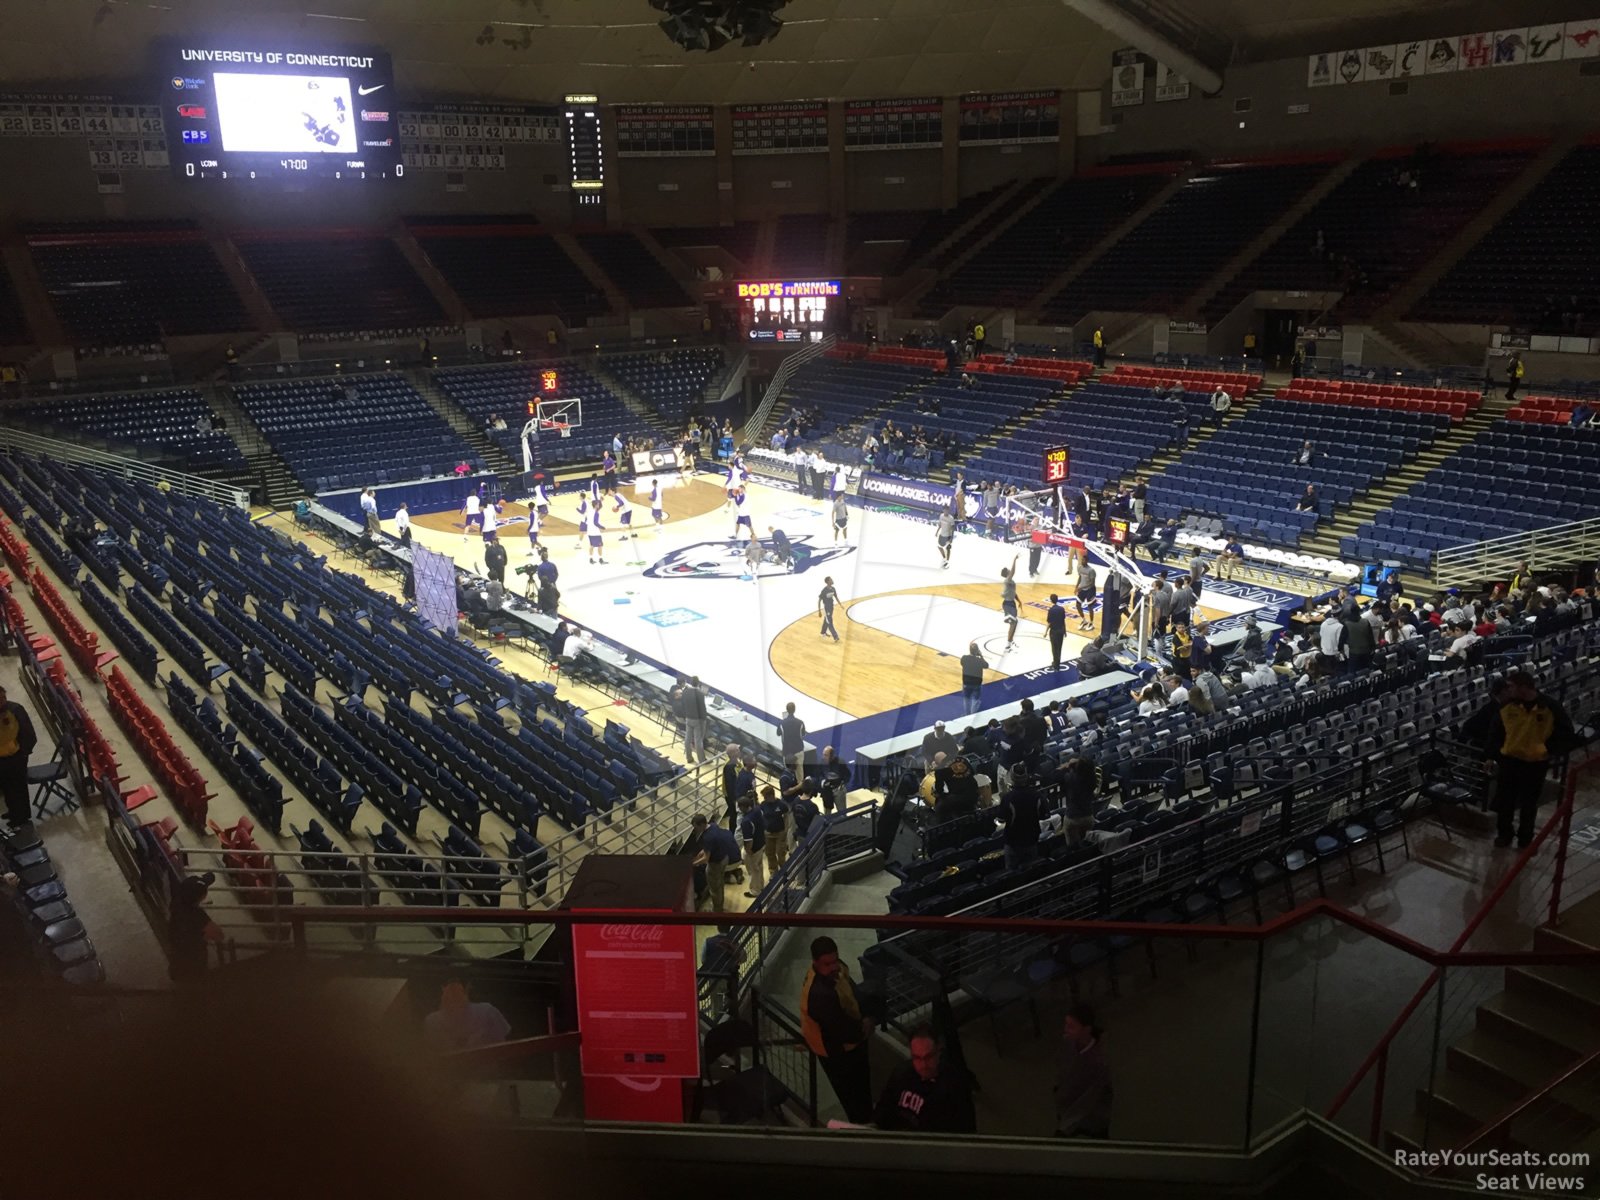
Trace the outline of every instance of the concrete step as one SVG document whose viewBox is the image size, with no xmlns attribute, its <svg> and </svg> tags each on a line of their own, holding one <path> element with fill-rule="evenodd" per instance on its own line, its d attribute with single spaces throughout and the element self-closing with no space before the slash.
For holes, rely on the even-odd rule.
<svg viewBox="0 0 1600 1200">
<path fill-rule="evenodd" d="M 1529 1047 L 1573 1054 L 1586 1054 L 1600 1048 L 1600 1025 L 1573 1011 L 1562 1003 L 1543 996 L 1508 990 L 1480 1006 L 1477 1015 L 1477 1027 Z"/>
</svg>

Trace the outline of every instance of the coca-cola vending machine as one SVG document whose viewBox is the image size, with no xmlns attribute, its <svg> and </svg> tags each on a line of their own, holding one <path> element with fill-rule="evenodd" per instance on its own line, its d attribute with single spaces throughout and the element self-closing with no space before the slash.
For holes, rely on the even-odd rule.
<svg viewBox="0 0 1600 1200">
<path fill-rule="evenodd" d="M 685 1119 L 685 1080 L 699 1077 L 699 1044 L 695 928 L 604 921 L 572 925 L 574 980 L 586 1114 L 588 1119 L 680 1123 Z M 562 907 L 575 912 L 600 913 L 624 911 L 687 912 L 693 910 L 693 865 L 687 856 L 590 855 L 584 857 Z"/>
</svg>

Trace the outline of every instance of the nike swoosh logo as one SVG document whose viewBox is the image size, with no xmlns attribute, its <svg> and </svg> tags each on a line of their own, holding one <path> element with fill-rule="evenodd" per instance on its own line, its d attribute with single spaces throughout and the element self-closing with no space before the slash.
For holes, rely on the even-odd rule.
<svg viewBox="0 0 1600 1200">
<path fill-rule="evenodd" d="M 380 84 L 369 87 L 358 87 L 358 95 L 365 96 L 382 89 L 385 85 Z"/>
</svg>

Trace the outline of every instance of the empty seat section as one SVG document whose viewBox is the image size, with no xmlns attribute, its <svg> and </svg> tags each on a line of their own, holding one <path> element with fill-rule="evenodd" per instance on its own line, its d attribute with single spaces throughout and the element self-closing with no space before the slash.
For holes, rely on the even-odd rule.
<svg viewBox="0 0 1600 1200">
<path fill-rule="evenodd" d="M 1540 333 L 1591 336 L 1600 328 L 1600 307 L 1596 303 L 1595 281 L 1600 272 L 1600 144 L 1576 147 L 1429 290 L 1411 313 L 1420 320 L 1510 324 Z"/>
<path fill-rule="evenodd" d="M 1600 514 L 1600 501 L 1593 496 L 1593 468 L 1600 451 L 1600 430 L 1569 428 L 1569 402 L 1543 397 L 1533 397 L 1459 449 L 1341 543 L 1341 553 L 1358 556 L 1363 560 L 1394 559 L 1425 568 L 1436 552 L 1471 543 L 1589 519 Z M 1528 420 L 1531 413 L 1556 413 L 1552 422 Z"/>
<path fill-rule="evenodd" d="M 917 304 L 916 313 L 924 317 L 937 317 L 956 304 L 1026 305 L 1057 275 L 1166 183 L 1171 174 L 1161 172 L 1146 174 L 1081 175 L 1058 183 L 1035 181 L 1039 187 L 1049 189 L 1042 199 L 950 276 L 941 280 Z M 987 232 L 985 222 L 962 239 L 970 243 Z M 1031 198 L 1026 195 L 1016 198 L 1019 205 Z"/>
<path fill-rule="evenodd" d="M 687 306 L 692 301 L 678 280 L 659 263 L 631 232 L 584 232 L 575 235 L 578 244 L 600 267 L 606 275 L 625 295 L 632 306 L 640 308 Z"/>
<path fill-rule="evenodd" d="M 427 287 L 412 269 L 397 246 L 388 237 L 292 236 L 236 237 L 235 241 L 255 278 L 280 318 L 292 329 L 304 332 L 403 330 L 441 326 L 445 316 Z"/>
<path fill-rule="evenodd" d="M 1333 167 L 1327 160 L 1281 164 L 1220 164 L 1200 168 L 1154 211 L 1093 262 L 1061 292 L 1044 302 L 1044 316 L 1052 322 L 1074 323 L 1093 310 L 1151 312 L 1173 311 Z M 1118 205 L 1117 216 L 1128 216 L 1128 207 Z"/>
<path fill-rule="evenodd" d="M 152 227 L 143 223 L 88 230 L 70 227 L 30 231 L 25 239 L 51 304 L 73 338 L 82 345 L 153 343 L 164 337 L 247 330 L 251 323 L 237 294 L 203 234 L 190 222 L 163 222 Z"/>
<path fill-rule="evenodd" d="M 412 228 L 420 247 L 474 316 L 495 317 L 552 313 L 570 324 L 582 324 L 589 316 L 606 312 L 608 304 L 595 286 L 552 237 L 532 226 L 489 226 L 481 225 L 417 226 Z"/>
<path fill-rule="evenodd" d="M 211 409 L 197 391 L 165 390 L 98 396 L 83 396 L 9 409 L 6 417 L 11 423 L 70 438 L 103 440 L 117 453 L 154 459 L 191 473 L 234 479 L 248 475 L 248 464 L 230 434 L 200 429 L 200 417 L 211 417 Z"/>
<path fill-rule="evenodd" d="M 601 362 L 603 369 L 635 393 L 675 427 L 684 422 L 690 409 L 700 402 L 713 375 L 725 365 L 722 347 L 681 347 L 644 354 L 606 356 Z"/>
<path fill-rule="evenodd" d="M 819 276 L 825 273 L 826 253 L 830 219 L 820 214 L 788 214 L 778 218 L 775 232 L 772 265 L 773 272 L 786 277 L 807 276 Z"/>
<path fill-rule="evenodd" d="M 486 423 L 492 415 L 500 415 L 508 425 L 506 432 L 489 434 L 516 461 L 521 462 L 521 431 L 529 418 L 528 405 L 531 398 L 554 399 L 581 398 L 581 425 L 571 428 L 569 438 L 543 437 L 540 450 L 545 465 L 596 461 L 610 445 L 614 435 L 654 437 L 644 421 L 594 375 L 573 361 L 537 364 L 515 363 L 440 369 L 433 377 L 446 394 L 478 423 Z M 542 392 L 539 372 L 553 368 L 557 371 L 558 391 Z"/>
<path fill-rule="evenodd" d="M 919 234 L 929 223 L 939 221 L 942 215 L 923 210 L 911 211 L 893 210 L 852 214 L 847 218 L 846 241 L 846 273 L 852 275 L 887 275 L 895 272 Z"/>
<path fill-rule="evenodd" d="M 317 492 L 408 480 L 450 472 L 461 460 L 476 464 L 476 455 L 402 376 L 387 374 L 352 379 L 301 380 L 236 386 L 235 396 L 305 488 Z"/>
</svg>

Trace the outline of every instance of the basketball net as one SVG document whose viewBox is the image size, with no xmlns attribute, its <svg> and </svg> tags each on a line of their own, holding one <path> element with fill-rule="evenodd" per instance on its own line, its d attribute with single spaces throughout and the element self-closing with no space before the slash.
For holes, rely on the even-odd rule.
<svg viewBox="0 0 1600 1200">
<path fill-rule="evenodd" d="M 559 420 L 540 418 L 539 423 L 540 436 L 553 435 L 563 438 L 570 438 L 570 424 Z"/>
</svg>

